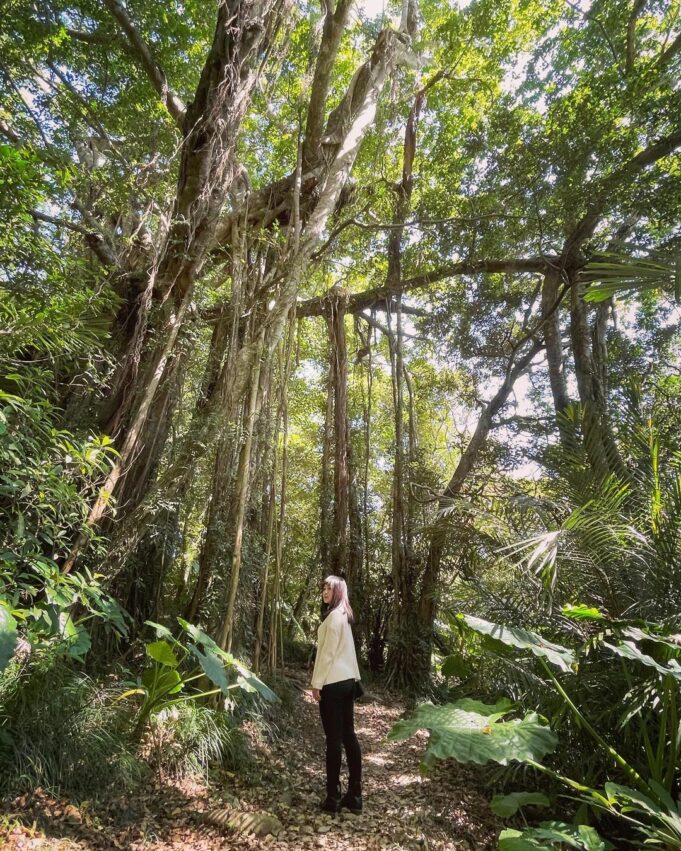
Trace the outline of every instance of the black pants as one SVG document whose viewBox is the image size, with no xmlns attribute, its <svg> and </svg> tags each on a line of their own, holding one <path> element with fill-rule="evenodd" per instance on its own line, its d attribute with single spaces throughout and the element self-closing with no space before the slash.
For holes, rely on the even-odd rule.
<svg viewBox="0 0 681 851">
<path fill-rule="evenodd" d="M 322 723 L 326 738 L 326 761 L 327 791 L 335 794 L 339 781 L 343 746 L 348 766 L 350 787 L 361 783 L 362 772 L 361 763 L 361 751 L 354 729 L 354 678 L 326 685 L 321 689 L 320 712 Z"/>
</svg>

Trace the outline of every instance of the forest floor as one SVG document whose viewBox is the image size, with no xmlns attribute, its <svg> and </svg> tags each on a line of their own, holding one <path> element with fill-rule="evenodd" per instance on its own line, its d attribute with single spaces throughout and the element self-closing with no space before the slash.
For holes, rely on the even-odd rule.
<svg viewBox="0 0 681 851">
<path fill-rule="evenodd" d="M 37 851 L 109 851 L 115 849 L 146 851 L 241 849 L 327 849 L 429 851 L 494 849 L 499 828 L 482 791 L 480 773 L 452 764 L 441 764 L 426 776 L 419 774 L 419 762 L 425 746 L 425 733 L 399 744 L 386 741 L 386 734 L 406 709 L 394 696 L 372 693 L 355 706 L 356 728 L 363 753 L 364 783 L 364 811 L 359 817 L 344 811 L 334 818 L 318 811 L 324 785 L 324 744 L 317 706 L 309 691 L 302 691 L 308 679 L 299 671 L 286 672 L 297 685 L 286 718 L 272 738 L 254 728 L 249 734 L 254 759 L 245 772 L 223 772 L 219 784 L 161 778 L 150 781 L 141 791 L 97 804 L 52 798 L 40 789 L 0 806 L 0 848 Z M 276 835 L 264 834 L 269 827 Z"/>
</svg>

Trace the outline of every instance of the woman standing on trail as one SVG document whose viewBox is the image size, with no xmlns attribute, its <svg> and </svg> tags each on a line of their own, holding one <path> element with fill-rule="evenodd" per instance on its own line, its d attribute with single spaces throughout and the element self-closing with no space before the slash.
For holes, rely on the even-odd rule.
<svg viewBox="0 0 681 851">
<path fill-rule="evenodd" d="M 353 613 L 349 601 L 345 579 L 332 575 L 326 578 L 323 585 L 322 596 L 325 607 L 318 633 L 318 645 L 311 685 L 314 698 L 319 702 L 321 719 L 326 739 L 326 797 L 322 804 L 322 810 L 336 814 L 343 806 L 355 813 L 362 811 L 361 785 L 362 773 L 360 748 L 354 729 L 354 701 L 357 694 L 361 693 L 360 676 L 350 624 L 353 620 Z M 345 750 L 349 774 L 348 790 L 342 798 L 340 785 L 341 745 Z"/>
</svg>

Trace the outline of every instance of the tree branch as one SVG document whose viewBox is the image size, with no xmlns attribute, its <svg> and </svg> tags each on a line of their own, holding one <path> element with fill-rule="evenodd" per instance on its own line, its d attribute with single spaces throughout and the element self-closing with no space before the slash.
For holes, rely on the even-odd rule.
<svg viewBox="0 0 681 851">
<path fill-rule="evenodd" d="M 50 224 L 76 232 L 84 237 L 88 245 L 103 265 L 108 266 L 117 266 L 117 261 L 115 256 L 101 234 L 69 220 L 48 215 L 37 210 L 31 210 L 30 215 L 35 220 Z"/>
<path fill-rule="evenodd" d="M 563 250 L 564 263 L 570 264 L 574 259 L 575 254 L 586 239 L 590 238 L 608 205 L 608 200 L 613 190 L 626 180 L 632 178 L 646 167 L 653 164 L 668 155 L 681 146 L 681 127 L 665 137 L 654 142 L 622 166 L 588 187 L 585 194 L 594 198 L 588 206 L 585 214 L 566 241 Z"/>
<path fill-rule="evenodd" d="M 630 75 L 633 69 L 636 51 L 636 23 L 645 5 L 646 0 L 634 0 L 634 5 L 628 23 L 627 30 L 625 74 Z"/>
<path fill-rule="evenodd" d="M 330 4 L 326 4 L 326 12 L 323 25 L 323 33 L 315 66 L 308 107 L 303 148 L 303 164 L 308 167 L 318 157 L 324 124 L 324 114 L 328 95 L 330 79 L 348 16 L 354 0 L 338 0 L 335 11 L 332 11 Z"/>
<path fill-rule="evenodd" d="M 22 141 L 20 137 L 8 126 L 4 120 L 0 119 L 0 133 L 10 140 L 13 144 L 17 145 L 21 145 Z"/>
<path fill-rule="evenodd" d="M 422 288 L 454 276 L 496 273 L 542 273 L 553 264 L 560 263 L 560 258 L 552 257 L 531 257 L 516 259 L 472 261 L 465 261 L 445 265 L 423 274 L 402 280 L 400 288 L 401 293 Z M 349 295 L 347 309 L 352 314 L 384 302 L 396 294 L 393 288 L 382 286 L 363 292 Z M 297 316 L 308 316 L 321 315 L 325 309 L 324 304 L 327 295 L 299 302 L 297 309 Z"/>
<path fill-rule="evenodd" d="M 160 96 L 162 101 L 180 129 L 182 129 L 186 108 L 183 102 L 176 93 L 171 90 L 165 74 L 154 58 L 150 48 L 140 35 L 123 5 L 117 0 L 102 0 L 122 28 L 134 52 L 147 74 L 152 84 Z"/>
<path fill-rule="evenodd" d="M 661 54 L 656 64 L 658 69 L 663 70 L 671 61 L 681 48 L 681 33 L 679 33 L 672 44 Z"/>
</svg>

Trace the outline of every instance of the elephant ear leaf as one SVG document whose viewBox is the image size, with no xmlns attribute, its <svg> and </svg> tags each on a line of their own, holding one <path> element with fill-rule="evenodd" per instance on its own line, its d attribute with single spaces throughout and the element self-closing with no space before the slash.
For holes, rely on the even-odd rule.
<svg viewBox="0 0 681 851">
<path fill-rule="evenodd" d="M 576 826 L 554 821 L 540 823 L 538 827 L 521 830 L 507 829 L 501 832 L 498 846 L 501 851 L 551 851 L 551 849 L 572 848 L 584 851 L 605 851 L 606 845 L 594 828 L 586 825 L 580 825 Z"/>
<path fill-rule="evenodd" d="M 495 795 L 492 800 L 490 806 L 493 812 L 501 818 L 508 818 L 514 816 L 523 806 L 535 806 L 546 807 L 550 805 L 549 799 L 543 793 L 522 791 L 512 793 L 505 795 Z"/>
<path fill-rule="evenodd" d="M 207 634 L 197 627 L 182 618 L 178 618 L 178 623 L 194 640 L 196 644 L 203 648 L 204 653 L 196 645 L 189 645 L 190 650 L 197 660 L 208 677 L 227 695 L 230 687 L 225 669 L 235 670 L 238 676 L 235 685 L 244 691 L 251 693 L 256 692 L 267 701 L 274 703 L 279 701 L 278 696 L 249 669 L 240 662 L 230 653 L 224 650 Z"/>
<path fill-rule="evenodd" d="M 508 646 L 523 650 L 528 650 L 534 655 L 541 658 L 554 665 L 564 672 L 570 672 L 576 663 L 576 658 L 573 651 L 567 648 L 549 641 L 538 634 L 516 627 L 501 625 L 468 615 L 463 614 L 458 617 L 472 630 L 482 635 L 487 636 Z"/>
<path fill-rule="evenodd" d="M 7 607 L 0 600 L 0 673 L 3 671 L 13 657 L 17 640 L 17 628 L 16 621 Z"/>
<path fill-rule="evenodd" d="M 238 660 L 234 660 L 233 665 L 239 673 L 239 679 L 242 686 L 248 691 L 254 691 L 267 701 L 271 703 L 279 702 L 279 696 L 273 691 L 263 682 L 249 669 L 243 665 Z"/>
<path fill-rule="evenodd" d="M 146 651 L 150 658 L 159 663 L 170 668 L 176 668 L 179 662 L 171 646 L 166 641 L 161 639 L 146 646 Z"/>
<path fill-rule="evenodd" d="M 193 656 L 197 659 L 202 669 L 207 676 L 221 691 L 223 695 L 228 696 L 230 687 L 224 665 L 219 656 L 209 648 L 205 648 L 205 653 L 196 646 L 192 644 L 188 644 L 188 648 Z"/>
<path fill-rule="evenodd" d="M 426 704 L 420 706 L 412 717 L 398 722 L 389 733 L 388 738 L 394 740 L 404 740 L 420 729 L 429 730 L 430 738 L 423 761 L 425 766 L 432 765 L 436 760 L 454 758 L 459 762 L 483 764 L 492 761 L 504 765 L 512 761 L 525 762 L 538 762 L 557 747 L 557 737 L 544 721 L 533 712 L 520 719 L 502 720 L 514 706 L 505 698 L 491 706 L 471 699 L 462 699 L 453 703 L 437 706 Z"/>
<path fill-rule="evenodd" d="M 623 641 L 616 645 L 607 642 L 603 642 L 603 646 L 607 648 L 620 657 L 638 662 L 649 667 L 653 668 L 663 675 L 669 675 L 678 681 L 681 681 L 681 667 L 676 659 L 670 659 L 668 663 L 664 664 L 658 662 L 649 655 L 643 652 L 634 641 Z"/>
<path fill-rule="evenodd" d="M 221 655 L 224 653 L 210 636 L 198 627 L 179 617 L 176 619 L 180 625 L 196 643 L 201 645 L 217 654 Z"/>
</svg>

